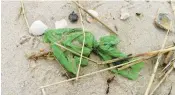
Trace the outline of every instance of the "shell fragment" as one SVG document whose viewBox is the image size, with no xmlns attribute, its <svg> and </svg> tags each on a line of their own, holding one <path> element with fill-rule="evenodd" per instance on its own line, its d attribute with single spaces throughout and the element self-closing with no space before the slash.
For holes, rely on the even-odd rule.
<svg viewBox="0 0 175 95">
<path fill-rule="evenodd" d="M 43 21 L 38 20 L 34 22 L 33 22 L 29 29 L 29 33 L 30 33 L 35 36 L 38 36 L 44 34 L 45 30 L 49 28 L 42 22 Z"/>
<path fill-rule="evenodd" d="M 63 20 L 57 21 L 55 23 L 55 27 L 56 29 L 63 28 L 64 28 L 68 25 L 66 20 L 65 19 L 61 19 Z"/>
</svg>

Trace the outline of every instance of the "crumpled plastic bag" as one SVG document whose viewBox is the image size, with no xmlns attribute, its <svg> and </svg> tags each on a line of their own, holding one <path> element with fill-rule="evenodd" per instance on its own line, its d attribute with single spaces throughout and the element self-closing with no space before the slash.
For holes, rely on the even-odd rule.
<svg viewBox="0 0 175 95">
<path fill-rule="evenodd" d="M 83 34 L 82 29 L 78 28 L 63 28 L 61 29 L 54 29 L 46 30 L 46 31 L 43 38 L 45 42 L 50 43 L 53 53 L 56 58 L 63 66 L 67 71 L 75 75 L 76 75 L 78 67 L 80 57 L 73 54 L 67 51 L 62 49 L 54 43 L 59 43 L 68 48 L 76 52 L 81 53 L 81 50 L 83 38 Z M 95 42 L 93 41 L 96 41 L 93 35 L 89 32 L 85 31 L 86 34 L 85 39 L 85 45 L 83 53 L 83 56 L 89 56 L 91 52 Z M 81 66 L 86 66 L 88 64 L 88 60 L 83 58 L 82 61 Z"/>
<path fill-rule="evenodd" d="M 78 53 L 81 53 L 81 51 L 83 40 L 83 33 L 81 28 L 63 28 L 61 29 L 54 29 L 46 30 L 46 31 L 43 38 L 45 42 L 50 43 L 53 53 L 56 58 L 63 66 L 66 70 L 74 75 L 76 75 L 78 68 L 80 57 L 68 51 L 62 49 L 54 43 L 58 43 L 61 44 L 67 48 L 68 48 Z M 112 35 L 101 37 L 98 43 L 92 33 L 85 31 L 85 48 L 84 46 L 83 56 L 85 56 L 87 57 L 93 52 L 99 56 L 102 60 L 107 61 L 105 60 L 110 60 L 114 58 L 120 58 L 127 57 L 127 55 L 123 53 L 116 48 L 116 45 L 120 42 L 119 38 L 115 35 Z M 132 79 L 132 80 L 137 78 L 140 71 L 143 67 L 143 63 L 141 63 L 131 66 L 131 70 L 128 71 L 128 69 L 119 71 L 116 69 L 111 70 L 113 73 L 122 75 L 123 76 L 129 78 L 127 79 Z M 88 64 L 88 60 L 83 58 L 82 61 L 81 66 L 87 66 Z M 122 61 L 121 65 L 123 63 Z"/>
</svg>

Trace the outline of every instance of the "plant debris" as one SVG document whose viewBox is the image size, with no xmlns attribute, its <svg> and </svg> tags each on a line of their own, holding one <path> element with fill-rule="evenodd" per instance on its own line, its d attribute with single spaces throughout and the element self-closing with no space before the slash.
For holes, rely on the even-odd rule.
<svg viewBox="0 0 175 95">
<path fill-rule="evenodd" d="M 73 11 L 69 16 L 68 19 L 69 17 L 70 22 L 74 23 L 78 21 L 79 18 L 77 14 Z"/>
<path fill-rule="evenodd" d="M 169 51 L 166 55 L 164 60 L 164 64 L 167 64 L 173 59 L 174 55 L 174 51 Z"/>
<path fill-rule="evenodd" d="M 171 95 L 172 87 L 172 83 L 168 94 L 169 95 Z"/>
<path fill-rule="evenodd" d="M 90 13 L 84 8 L 82 7 L 83 6 L 78 3 L 74 1 L 73 1 L 75 4 L 85 12 L 91 16 L 105 27 L 108 29 L 111 34 L 116 34 L 115 30 L 114 32 L 113 30 L 114 29 L 112 29 L 102 21 L 96 17 L 94 16 Z"/>
<path fill-rule="evenodd" d="M 160 86 L 170 74 L 173 70 L 174 69 L 172 65 L 171 65 L 169 69 L 164 75 L 162 78 L 155 87 L 149 95 L 153 95 L 155 91 L 156 91 L 159 86 L 160 88 Z"/>
<path fill-rule="evenodd" d="M 39 59 L 46 59 L 50 57 L 54 58 L 53 54 L 54 53 L 50 51 L 52 50 L 47 50 L 45 49 L 40 51 L 34 52 L 30 52 L 26 53 L 27 58 L 30 59 L 35 60 L 35 61 Z"/>
<path fill-rule="evenodd" d="M 21 17 L 23 9 L 22 8 L 21 6 L 19 9 L 19 13 L 17 17 L 18 20 L 20 17 Z"/>
</svg>

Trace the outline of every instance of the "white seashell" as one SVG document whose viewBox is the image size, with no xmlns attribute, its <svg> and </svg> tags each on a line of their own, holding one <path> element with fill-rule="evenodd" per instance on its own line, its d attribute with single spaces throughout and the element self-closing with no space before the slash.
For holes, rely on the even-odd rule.
<svg viewBox="0 0 175 95">
<path fill-rule="evenodd" d="M 57 21 L 55 23 L 55 27 L 56 29 L 63 28 L 64 28 L 68 25 L 66 20 L 65 19 L 61 19 L 63 20 Z"/>
<path fill-rule="evenodd" d="M 33 22 L 30 28 L 29 29 L 29 33 L 34 34 L 32 35 L 38 36 L 44 34 L 45 30 L 49 28 L 42 22 L 43 21 L 38 20 L 34 22 Z"/>
<path fill-rule="evenodd" d="M 98 17 L 98 13 L 96 11 L 92 10 L 88 10 L 88 12 L 92 14 L 93 16 Z"/>
<path fill-rule="evenodd" d="M 173 64 L 173 65 L 175 69 L 175 61 Z"/>
</svg>

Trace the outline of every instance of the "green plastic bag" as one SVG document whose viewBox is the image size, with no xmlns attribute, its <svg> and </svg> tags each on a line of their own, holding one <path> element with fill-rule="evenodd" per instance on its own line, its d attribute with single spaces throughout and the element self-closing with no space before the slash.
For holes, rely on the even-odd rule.
<svg viewBox="0 0 175 95">
<path fill-rule="evenodd" d="M 82 44 L 83 42 L 83 34 L 82 29 L 78 28 L 63 28 L 61 29 L 54 29 L 46 30 L 46 31 L 43 38 L 45 42 L 50 43 L 53 53 L 56 58 L 64 67 L 67 71 L 75 75 L 76 75 L 80 58 L 79 56 L 73 54 L 68 51 L 62 49 L 55 44 L 55 43 L 59 43 L 68 48 L 78 53 L 81 53 Z M 95 38 L 91 32 L 85 31 L 85 45 L 83 53 L 83 57 L 84 56 L 88 57 L 92 51 L 101 57 L 102 60 L 110 60 L 114 58 L 120 58 L 127 57 L 127 55 L 119 51 L 116 47 L 116 46 L 119 42 L 119 38 L 115 35 L 112 35 L 101 37 L 99 42 L 96 41 Z M 140 71 L 143 67 L 144 63 L 142 62 L 135 65 L 131 66 L 131 69 L 129 71 L 128 69 L 119 71 L 115 69 L 111 70 L 113 73 L 118 74 L 119 74 L 132 80 L 137 79 L 138 75 Z M 81 66 L 87 66 L 88 64 L 88 60 L 83 58 L 82 61 Z"/>
<path fill-rule="evenodd" d="M 58 42 L 67 48 L 68 48 L 76 52 L 81 53 L 81 50 L 83 38 L 83 34 L 82 29 L 78 28 L 64 28 L 60 29 L 54 29 L 46 30 L 46 31 L 43 38 L 45 42 L 50 43 L 53 53 L 56 58 L 63 66 L 67 71 L 75 75 L 77 73 L 80 57 L 73 54 L 69 52 L 62 49 L 55 44 L 55 43 L 59 43 Z M 85 37 L 85 45 L 83 53 L 83 56 L 89 56 L 91 52 L 93 47 L 94 47 L 94 43 L 96 43 L 96 41 L 94 37 L 90 32 L 86 31 L 85 32 L 86 36 Z M 82 57 L 82 61 L 81 66 L 87 66 L 88 64 L 88 60 L 83 58 Z M 76 44 L 77 43 L 79 44 Z"/>
</svg>

